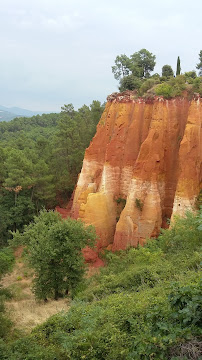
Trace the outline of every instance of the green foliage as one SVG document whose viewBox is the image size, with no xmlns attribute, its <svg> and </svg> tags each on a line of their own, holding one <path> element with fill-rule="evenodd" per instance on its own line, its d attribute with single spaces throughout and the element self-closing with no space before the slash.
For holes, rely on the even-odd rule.
<svg viewBox="0 0 202 360">
<path fill-rule="evenodd" d="M 172 86 L 166 83 L 165 83 L 158 85 L 155 89 L 155 91 L 156 95 L 161 96 L 162 96 L 167 99 L 171 98 L 172 96 Z"/>
<path fill-rule="evenodd" d="M 202 76 L 202 50 L 200 50 L 199 57 L 199 62 L 196 66 L 196 67 L 199 71 L 199 76 Z"/>
<path fill-rule="evenodd" d="M 11 328 L 12 327 L 12 323 L 10 319 L 7 314 L 6 314 L 4 305 L 3 301 L 0 295 L 0 343 L 1 345 L 1 339 L 7 339 L 5 338 L 9 337 Z M 0 350 L 1 350 L 1 346 L 0 345 Z M 0 358 L 1 360 L 1 356 L 0 354 Z"/>
<path fill-rule="evenodd" d="M 141 212 L 143 209 L 143 203 L 140 199 L 136 198 L 135 201 L 135 205 Z"/>
<path fill-rule="evenodd" d="M 202 96 L 202 77 L 197 77 L 199 78 L 194 79 L 193 84 L 193 90 L 198 93 L 199 93 L 200 96 Z"/>
<path fill-rule="evenodd" d="M 8 337 L 10 333 L 10 330 L 12 325 L 11 321 L 5 312 L 4 303 L 5 298 L 7 298 L 11 295 L 6 290 L 2 289 L 0 284 L 0 339 L 4 339 Z M 14 263 L 14 258 L 13 254 L 11 250 L 7 248 L 2 248 L 4 249 L 0 249 L 0 280 L 1 280 L 3 276 L 11 270 Z"/>
<path fill-rule="evenodd" d="M 33 341 L 35 339 L 31 336 L 29 337 L 17 340 L 16 342 L 9 347 L 5 343 L 1 342 L 0 343 L 0 360 L 55 360 L 62 360 L 62 357 L 58 357 L 58 353 L 59 352 L 55 351 L 54 347 L 50 347 L 47 349 L 42 346 L 37 344 Z"/>
<path fill-rule="evenodd" d="M 138 90 L 141 86 L 141 81 L 138 77 L 134 77 L 131 73 L 131 75 L 126 76 L 120 79 L 119 85 L 120 83 L 119 90 L 121 92 L 122 92 L 126 90 Z"/>
<path fill-rule="evenodd" d="M 201 189 L 196 199 L 195 205 L 198 210 L 202 207 L 202 191 Z"/>
<path fill-rule="evenodd" d="M 120 80 L 120 78 L 124 77 L 129 75 L 130 71 L 130 60 L 125 54 L 121 54 L 121 55 L 116 57 L 115 62 L 115 66 L 112 66 L 112 73 L 113 73 L 116 80 Z"/>
<path fill-rule="evenodd" d="M 115 62 L 115 66 L 112 66 L 112 71 L 116 80 L 119 80 L 119 90 L 121 91 L 139 89 L 141 85 L 141 80 L 149 77 L 151 72 L 154 69 L 156 56 L 151 53 L 145 49 L 141 49 L 141 50 L 132 54 L 129 59 L 125 54 L 116 57 Z"/>
<path fill-rule="evenodd" d="M 3 188 L 0 191 L 0 247 L 7 245 L 8 241 L 11 237 L 10 231 L 14 231 L 18 228 L 21 232 L 24 225 L 29 223 L 33 218 L 35 212 L 35 208 L 33 203 L 30 198 L 30 194 L 29 190 L 23 190 L 16 194 L 14 191 L 9 191 Z"/>
<path fill-rule="evenodd" d="M 156 58 L 157 57 L 148 51 L 149 50 L 144 49 L 139 50 L 141 51 L 136 52 L 130 56 L 131 61 L 130 70 L 131 70 L 133 75 L 138 77 L 141 78 L 147 78 L 150 76 L 150 72 L 153 71 L 156 64 L 155 60 Z"/>
<path fill-rule="evenodd" d="M 186 78 L 184 75 L 180 75 L 175 78 L 171 78 L 167 81 L 160 84 L 155 87 L 155 91 L 156 95 L 160 95 L 167 99 L 178 96 L 182 96 L 183 95 L 183 91 L 186 90 Z"/>
<path fill-rule="evenodd" d="M 43 209 L 38 217 L 34 217 L 34 222 L 27 226 L 22 234 L 18 232 L 13 234 L 13 244 L 17 244 L 21 243 L 27 246 L 28 254 L 28 259 L 35 272 L 34 284 L 33 289 L 36 297 L 40 299 L 46 299 L 54 296 L 55 300 L 69 290 L 73 293 L 75 289 L 82 279 L 85 271 L 84 264 L 84 260 L 81 251 L 87 245 L 92 246 L 96 237 L 92 227 L 84 227 L 83 222 L 70 219 L 62 220 L 59 214 L 51 211 L 48 212 Z"/>
<path fill-rule="evenodd" d="M 149 241 L 146 247 L 136 249 L 132 248 L 115 253 L 106 252 L 105 259 L 107 266 L 101 269 L 99 274 L 85 280 L 87 285 L 77 296 L 68 312 L 55 315 L 43 324 L 34 329 L 31 335 L 7 346 L 1 347 L 2 359 L 41 359 L 67 359 L 108 360 L 115 359 L 119 360 L 168 359 L 180 354 L 179 349 L 186 348 L 186 344 L 196 344 L 197 340 L 201 333 L 201 293 L 200 266 L 201 258 L 200 254 L 202 221 L 201 211 L 196 214 L 188 214 L 184 219 L 177 218 L 169 230 L 164 230 L 158 239 Z M 191 353 L 188 346 L 187 354 L 183 349 L 182 354 L 188 358 Z"/>
<path fill-rule="evenodd" d="M 200 227 L 202 224 L 201 211 L 199 211 L 196 217 L 193 213 L 186 213 L 186 217 L 182 218 L 176 217 L 175 220 L 174 226 L 172 225 L 168 231 L 162 228 L 162 233 L 158 239 L 158 246 L 160 246 L 163 251 L 169 254 L 178 252 L 187 251 L 192 251 L 196 249 L 200 246 L 202 239 L 202 232 L 200 231 Z M 150 241 L 147 245 L 150 246 Z M 154 247 L 154 241 L 152 245 Z"/>
<path fill-rule="evenodd" d="M 76 183 L 78 175 L 81 169 L 85 149 L 89 144 L 96 131 L 96 126 L 104 109 L 102 105 L 97 101 L 93 101 L 89 108 L 85 105 L 76 112 L 74 109 L 72 104 L 64 105 L 60 117 L 56 134 L 53 140 L 53 156 L 51 162 L 51 170 L 58 198 L 70 198 L 71 195 Z"/>
<path fill-rule="evenodd" d="M 202 70 L 200 70 L 201 62 L 197 65 L 197 69 L 199 69 L 199 77 L 197 77 L 196 72 L 192 70 L 181 76 L 180 58 L 177 59 L 177 64 L 176 77 L 174 77 L 174 72 L 170 65 L 164 65 L 162 68 L 162 77 L 158 74 L 151 75 L 151 71 L 153 71 L 155 64 L 155 56 L 146 49 L 143 49 L 128 57 L 124 54 L 116 57 L 115 66 L 112 67 L 112 71 L 116 80 L 119 80 L 119 89 L 122 93 L 127 90 L 137 90 L 133 93 L 137 96 L 143 96 L 146 98 L 150 98 L 155 95 L 160 95 L 168 99 L 178 96 L 185 96 L 184 90 L 186 90 L 186 95 L 190 100 L 195 92 L 199 93 L 202 97 L 202 87 L 201 78 Z M 199 57 L 201 61 L 201 51 Z"/>
<path fill-rule="evenodd" d="M 76 183 L 79 171 L 80 171 L 85 150 L 95 133 L 97 124 L 103 111 L 103 105 L 98 101 L 93 101 L 89 108 L 86 104 L 77 111 L 74 109 L 72 104 L 64 105 L 60 114 L 46 114 L 34 116 L 30 118 L 17 118 L 7 123 L 2 121 L 0 124 L 0 138 L 1 142 L 0 153 L 0 247 L 5 246 L 10 238 L 10 231 L 22 230 L 24 225 L 28 224 L 35 214 L 38 214 L 41 208 L 45 207 L 49 209 L 54 207 L 58 204 L 63 205 L 67 202 L 71 195 Z"/>
<path fill-rule="evenodd" d="M 2 248 L 4 249 L 0 249 L 0 281 L 4 274 L 5 274 L 11 270 L 14 262 L 14 258 L 12 250 L 8 248 Z"/>
<path fill-rule="evenodd" d="M 120 197 L 115 200 L 117 204 L 122 204 L 123 206 L 123 208 L 126 204 L 126 199 Z"/>
<path fill-rule="evenodd" d="M 116 213 L 116 222 L 118 222 L 120 218 L 121 213 L 123 210 L 126 204 L 126 199 L 120 197 L 116 199 L 115 200 L 117 204 Z"/>
<path fill-rule="evenodd" d="M 187 82 L 191 84 L 193 84 L 193 79 L 197 78 L 197 75 L 195 71 L 188 71 L 190 72 L 185 72 L 184 77 L 185 75 L 186 81 Z"/>
<path fill-rule="evenodd" d="M 160 81 L 159 80 L 158 78 L 156 79 L 152 77 L 152 78 L 145 80 L 142 84 L 139 89 L 139 95 L 141 95 L 141 96 L 145 94 L 149 90 L 156 84 Z"/>
<path fill-rule="evenodd" d="M 172 67 L 169 65 L 164 65 L 162 68 L 162 77 L 167 77 L 165 78 L 169 77 L 173 77 L 174 75 L 174 73 Z"/>
<path fill-rule="evenodd" d="M 169 81 L 170 86 L 171 85 L 173 90 L 172 95 L 174 97 L 183 95 L 182 94 L 182 93 L 186 88 L 186 79 L 184 75 L 180 75 L 175 78 L 171 78 Z"/>
<path fill-rule="evenodd" d="M 180 75 L 181 71 L 180 61 L 180 57 L 178 55 L 177 62 L 176 75 L 176 76 Z"/>
<path fill-rule="evenodd" d="M 170 293 L 169 298 L 170 303 L 173 310 L 173 318 L 177 318 L 181 323 L 182 326 L 192 325 L 201 326 L 202 324 L 202 280 L 196 285 L 198 286 L 190 285 L 185 287 L 181 287 L 177 284 L 173 287 L 173 291 Z"/>
</svg>

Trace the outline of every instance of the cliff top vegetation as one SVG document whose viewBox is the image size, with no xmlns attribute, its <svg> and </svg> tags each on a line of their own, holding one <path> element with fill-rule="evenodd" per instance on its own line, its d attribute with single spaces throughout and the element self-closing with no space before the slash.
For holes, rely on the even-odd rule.
<svg viewBox="0 0 202 360">
<path fill-rule="evenodd" d="M 140 51 L 136 52 L 129 57 L 124 54 L 117 56 L 115 60 L 115 64 L 112 69 L 115 79 L 119 81 L 119 90 L 122 92 L 126 90 L 136 90 L 137 96 L 150 97 L 157 95 L 160 95 L 167 99 L 178 96 L 182 96 L 186 94 L 186 96 L 192 97 L 194 93 L 199 93 L 202 97 L 202 49 L 199 54 L 199 62 L 196 66 L 196 68 L 199 72 L 198 77 L 195 70 L 183 73 L 181 70 L 180 59 L 178 55 L 176 73 L 175 73 L 170 65 L 163 65 L 161 74 L 155 73 L 151 75 L 156 64 L 155 59 L 157 57 L 147 50 L 142 48 Z"/>
</svg>

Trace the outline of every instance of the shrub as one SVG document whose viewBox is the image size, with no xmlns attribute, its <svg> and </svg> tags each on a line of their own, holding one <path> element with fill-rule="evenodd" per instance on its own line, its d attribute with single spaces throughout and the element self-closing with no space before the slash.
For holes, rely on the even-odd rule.
<svg viewBox="0 0 202 360">
<path fill-rule="evenodd" d="M 160 81 L 159 80 L 154 78 L 150 78 L 150 79 L 145 80 L 142 84 L 139 90 L 139 95 L 142 96 L 144 94 L 156 84 Z"/>
<path fill-rule="evenodd" d="M 140 88 L 141 84 L 141 79 L 138 78 L 133 76 L 134 75 L 129 75 L 124 77 L 120 80 L 120 84 L 119 88 L 120 92 L 127 90 L 138 90 Z"/>
<path fill-rule="evenodd" d="M 141 212 L 143 209 L 143 203 L 140 199 L 136 198 L 135 201 L 135 205 Z"/>
<path fill-rule="evenodd" d="M 116 199 L 117 204 L 122 204 L 123 206 L 123 208 L 126 204 L 126 199 L 119 197 L 120 198 Z"/>
<path fill-rule="evenodd" d="M 156 95 L 160 96 L 160 95 L 166 98 L 167 99 L 171 98 L 173 93 L 172 90 L 172 86 L 166 83 L 163 83 L 159 85 L 155 88 L 155 91 Z"/>
<path fill-rule="evenodd" d="M 198 78 L 194 79 L 193 83 L 193 87 L 194 91 L 200 94 L 201 97 L 202 95 L 202 77 L 196 77 Z"/>
</svg>

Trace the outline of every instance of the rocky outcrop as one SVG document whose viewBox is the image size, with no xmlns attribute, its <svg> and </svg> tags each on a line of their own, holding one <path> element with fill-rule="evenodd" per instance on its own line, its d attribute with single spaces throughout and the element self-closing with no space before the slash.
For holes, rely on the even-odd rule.
<svg viewBox="0 0 202 360">
<path fill-rule="evenodd" d="M 133 93 L 129 91 L 121 94 L 116 93 L 109 96 L 105 109 L 97 128 L 97 132 L 85 154 L 82 170 L 80 174 L 75 192 L 71 213 L 71 217 L 83 219 L 87 224 L 93 224 L 96 228 L 98 236 L 97 248 L 107 247 L 114 250 L 123 249 L 129 246 L 136 246 L 145 242 L 147 238 L 156 236 L 162 226 L 166 228 L 168 220 L 175 214 L 183 214 L 185 210 L 193 207 L 200 188 L 201 180 L 201 160 L 202 156 L 201 133 L 202 103 L 201 98 L 197 96 L 191 100 L 187 98 L 178 98 L 166 100 L 161 97 L 145 100 L 141 98 L 136 99 Z"/>
</svg>

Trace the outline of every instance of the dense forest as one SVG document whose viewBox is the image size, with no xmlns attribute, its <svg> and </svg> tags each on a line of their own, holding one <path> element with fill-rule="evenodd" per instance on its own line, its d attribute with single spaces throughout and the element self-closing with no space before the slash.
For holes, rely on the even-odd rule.
<svg viewBox="0 0 202 360">
<path fill-rule="evenodd" d="M 56 204 L 64 205 L 70 197 L 76 183 L 78 175 L 80 171 L 85 150 L 95 133 L 97 124 L 103 111 L 103 105 L 98 101 L 93 101 L 89 108 L 85 105 L 76 111 L 71 104 L 64 106 L 60 114 L 46 114 L 34 116 L 30 118 L 23 117 L 15 119 L 9 122 L 4 122 L 0 123 L 0 246 L 5 245 L 10 237 L 10 231 L 22 230 L 23 226 L 29 223 L 42 207 L 46 207 L 47 209 L 54 208 Z"/>
</svg>

